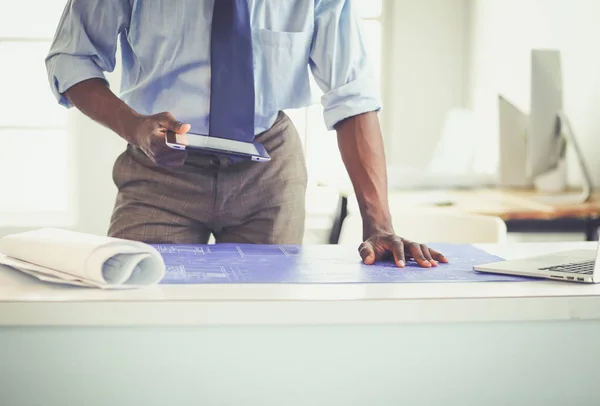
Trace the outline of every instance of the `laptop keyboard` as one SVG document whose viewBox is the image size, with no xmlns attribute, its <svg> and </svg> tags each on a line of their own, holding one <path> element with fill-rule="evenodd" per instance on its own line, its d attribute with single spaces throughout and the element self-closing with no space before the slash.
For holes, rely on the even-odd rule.
<svg viewBox="0 0 600 406">
<path fill-rule="evenodd" d="M 595 262 L 593 259 L 592 261 L 588 261 L 573 263 L 563 264 L 549 267 L 539 268 L 539 270 L 543 270 L 563 272 L 581 274 L 591 275 L 593 273 Z"/>
</svg>

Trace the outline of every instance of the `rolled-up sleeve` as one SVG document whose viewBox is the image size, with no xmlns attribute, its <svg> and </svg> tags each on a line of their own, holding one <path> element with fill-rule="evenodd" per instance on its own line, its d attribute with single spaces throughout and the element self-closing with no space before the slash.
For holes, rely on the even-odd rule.
<svg viewBox="0 0 600 406">
<path fill-rule="evenodd" d="M 45 62 L 51 88 L 58 102 L 67 107 L 71 107 L 70 103 L 63 94 L 72 86 L 82 81 L 93 78 L 101 78 L 105 80 L 104 72 L 111 72 L 115 69 L 116 52 L 118 37 L 120 33 L 128 28 L 130 17 L 130 9 L 129 0 L 104 0 L 100 1 L 80 0 L 68 0 L 58 26 L 56 33 Z"/>
<path fill-rule="evenodd" d="M 324 117 L 327 128 L 331 131 L 338 122 L 346 118 L 371 111 L 379 111 L 382 107 L 372 67 L 369 62 L 361 32 L 359 16 L 352 0 L 316 0 L 315 5 L 315 27 L 310 56 L 310 66 L 316 82 L 324 93 L 321 100 L 324 108 Z"/>
</svg>

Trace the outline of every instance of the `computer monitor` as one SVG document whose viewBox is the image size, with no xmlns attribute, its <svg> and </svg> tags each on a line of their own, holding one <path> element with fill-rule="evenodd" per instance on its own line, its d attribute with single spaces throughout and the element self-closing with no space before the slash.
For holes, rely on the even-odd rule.
<svg viewBox="0 0 600 406">
<path fill-rule="evenodd" d="M 527 167 L 528 177 L 533 179 L 550 171 L 557 167 L 564 152 L 565 145 L 560 129 L 559 115 L 563 109 L 563 88 L 561 66 L 560 51 L 535 49 L 532 53 L 531 62 L 531 92 L 529 126 L 527 141 Z"/>
<path fill-rule="evenodd" d="M 574 203 L 584 202 L 590 199 L 592 188 L 592 181 L 572 126 L 567 115 L 563 109 L 563 87 L 560 51 L 535 49 L 532 53 L 531 64 L 531 103 L 527 141 L 527 163 L 528 175 L 534 182 L 539 189 L 543 181 L 549 184 L 554 183 L 548 179 L 563 179 L 566 184 L 566 172 L 561 174 L 560 171 L 565 171 L 566 150 L 567 146 L 572 148 L 580 170 L 582 179 L 582 193 L 566 193 L 537 196 L 541 200 L 553 202 Z M 561 176 L 554 176 L 557 172 Z"/>
<path fill-rule="evenodd" d="M 527 176 L 528 168 L 527 139 L 527 135 L 529 124 L 529 116 L 521 110 L 514 104 L 502 95 L 498 95 L 499 152 L 498 179 L 500 186 L 505 187 L 528 188 L 532 187 L 533 183 L 531 178 Z"/>
</svg>

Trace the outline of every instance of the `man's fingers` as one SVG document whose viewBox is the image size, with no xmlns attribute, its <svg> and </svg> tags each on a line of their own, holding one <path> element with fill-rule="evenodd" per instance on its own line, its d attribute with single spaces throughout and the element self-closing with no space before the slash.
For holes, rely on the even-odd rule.
<svg viewBox="0 0 600 406">
<path fill-rule="evenodd" d="M 448 261 L 442 254 L 422 244 L 407 240 L 393 234 L 385 233 L 378 233 L 373 235 L 360 245 L 359 252 L 362 259 L 365 264 L 370 265 L 374 263 L 378 260 L 388 259 L 393 256 L 396 266 L 402 268 L 406 266 L 406 259 L 413 259 L 420 266 L 426 268 L 437 267 L 440 262 L 447 263 Z"/>
<path fill-rule="evenodd" d="M 176 121 L 172 130 L 179 134 L 184 134 L 191 130 L 191 126 L 190 124 L 182 123 L 178 121 Z"/>
<path fill-rule="evenodd" d="M 430 250 L 425 244 L 421 244 L 420 247 L 423 254 L 426 260 L 431 263 L 432 266 L 437 266 L 438 264 L 438 262 L 432 258 L 432 256 Z"/>
<path fill-rule="evenodd" d="M 180 150 L 169 147 L 166 143 L 166 134 L 162 132 L 158 132 L 153 134 L 152 134 L 150 139 L 151 149 L 155 155 L 160 155 L 179 156 L 181 157 L 185 155 L 185 151 Z"/>
<path fill-rule="evenodd" d="M 391 246 L 391 250 L 393 254 L 396 265 L 401 268 L 404 268 L 406 264 L 404 248 L 404 244 L 402 242 L 399 238 L 397 238 L 392 241 Z"/>
<path fill-rule="evenodd" d="M 169 161 L 175 161 L 184 160 L 187 156 L 187 152 L 180 150 L 174 150 L 167 147 L 168 150 L 161 149 L 157 149 L 153 150 L 153 156 L 156 158 L 166 162 Z"/>
<path fill-rule="evenodd" d="M 184 164 L 187 157 L 187 152 L 183 151 L 173 151 L 178 153 L 176 154 L 162 155 L 158 157 L 155 163 L 159 166 L 167 167 L 172 166 L 180 166 Z"/>
<path fill-rule="evenodd" d="M 175 119 L 175 117 L 171 113 L 165 112 L 157 115 L 159 124 L 166 129 L 181 134 L 187 133 L 191 128 L 190 124 L 183 123 Z"/>
<path fill-rule="evenodd" d="M 448 263 L 448 259 L 442 254 L 432 249 L 429 249 L 431 255 L 433 259 L 439 262 L 446 263 Z"/>
<path fill-rule="evenodd" d="M 369 265 L 373 264 L 375 261 L 375 252 L 373 246 L 370 242 L 367 241 L 362 243 L 359 247 L 359 253 L 362 259 L 364 264 Z"/>
<path fill-rule="evenodd" d="M 161 151 L 181 152 L 181 150 L 176 150 L 172 148 L 169 147 L 166 143 L 166 134 L 167 133 L 158 131 L 158 132 L 152 134 L 150 139 L 150 143 L 154 149 Z"/>
<path fill-rule="evenodd" d="M 154 163 L 158 166 L 178 166 L 183 164 L 187 157 L 187 152 L 185 151 L 173 149 L 166 145 L 164 139 L 164 135 L 157 134 L 151 136 L 150 143 L 147 153 Z"/>
<path fill-rule="evenodd" d="M 411 242 L 409 246 L 409 251 L 414 260 L 421 266 L 424 267 L 430 268 L 432 265 L 425 257 L 421 249 L 421 246 L 417 243 Z"/>
</svg>

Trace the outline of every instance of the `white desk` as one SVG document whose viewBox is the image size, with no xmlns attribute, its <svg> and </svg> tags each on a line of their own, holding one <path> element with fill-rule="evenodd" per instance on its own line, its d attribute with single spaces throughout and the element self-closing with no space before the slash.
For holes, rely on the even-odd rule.
<svg viewBox="0 0 600 406">
<path fill-rule="evenodd" d="M 167 286 L 129 292 L 110 292 L 45 285 L 6 269 L 0 269 L 0 405 L 215 405 L 435 405 L 439 404 L 532 405 L 600 405 L 600 392 L 596 389 L 600 374 L 600 285 L 579 285 L 556 282 L 363 285 L 327 285 Z M 595 243 L 484 246 L 489 252 L 510 258 L 574 248 L 595 248 Z"/>
</svg>

